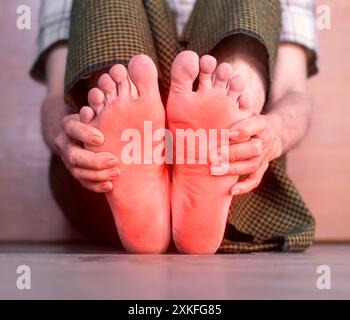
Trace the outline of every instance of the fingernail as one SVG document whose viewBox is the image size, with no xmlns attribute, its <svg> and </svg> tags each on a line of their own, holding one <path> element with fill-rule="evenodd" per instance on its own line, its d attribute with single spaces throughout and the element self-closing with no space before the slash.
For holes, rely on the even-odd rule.
<svg viewBox="0 0 350 320">
<path fill-rule="evenodd" d="M 225 174 L 227 170 L 226 170 L 220 166 L 211 166 L 210 170 L 211 174 L 212 175 L 217 176 L 221 176 Z"/>
<path fill-rule="evenodd" d="M 116 168 L 117 169 L 110 170 L 109 175 L 111 177 L 116 177 L 120 175 L 120 169 Z"/>
<path fill-rule="evenodd" d="M 107 167 L 116 167 L 114 166 L 118 165 L 119 162 L 118 159 L 114 158 L 109 160 L 106 162 Z"/>
<path fill-rule="evenodd" d="M 104 183 L 102 187 L 105 192 L 108 192 L 112 190 L 113 188 L 113 187 L 112 183 Z"/>
<path fill-rule="evenodd" d="M 92 136 L 91 140 L 92 144 L 97 145 L 101 145 L 103 143 L 103 139 L 102 137 L 98 135 L 93 135 L 95 136 Z"/>
<path fill-rule="evenodd" d="M 211 153 L 210 158 L 211 163 L 215 165 L 216 164 L 220 164 L 222 160 L 222 156 L 219 155 L 215 153 L 216 154 L 212 154 Z"/>
<path fill-rule="evenodd" d="M 231 139 L 238 138 L 240 135 L 240 131 L 230 131 L 229 136 Z"/>
<path fill-rule="evenodd" d="M 236 189 L 232 189 L 231 194 L 232 196 L 236 196 L 240 194 L 241 192 L 241 190 L 240 189 L 234 190 Z"/>
</svg>

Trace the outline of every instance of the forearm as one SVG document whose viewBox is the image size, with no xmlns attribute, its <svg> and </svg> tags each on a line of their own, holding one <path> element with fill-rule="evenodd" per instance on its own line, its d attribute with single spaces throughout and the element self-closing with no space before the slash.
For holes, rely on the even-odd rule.
<svg viewBox="0 0 350 320">
<path fill-rule="evenodd" d="M 64 100 L 64 78 L 67 54 L 68 50 L 66 44 L 60 44 L 53 48 L 48 55 L 46 63 L 47 81 L 47 95 L 42 105 L 41 114 L 42 135 L 44 140 L 50 149 L 54 152 L 58 152 L 54 142 L 61 129 L 61 122 L 64 117 L 71 113 L 70 109 L 66 104 Z"/>
<path fill-rule="evenodd" d="M 272 84 L 270 99 L 265 109 L 267 118 L 276 134 L 279 145 L 277 148 L 282 155 L 287 152 L 297 145 L 304 137 L 309 127 L 312 114 L 312 107 L 307 88 L 306 59 L 306 55 L 304 49 L 298 45 L 288 44 L 282 44 L 280 47 L 276 66 L 275 75 Z"/>
<path fill-rule="evenodd" d="M 271 104 L 266 114 L 266 117 L 275 131 L 278 138 L 277 140 L 276 153 L 275 158 L 289 151 L 301 142 L 307 132 L 310 125 L 312 111 L 311 102 L 306 92 L 290 91 L 277 101 Z"/>
<path fill-rule="evenodd" d="M 64 117 L 72 113 L 68 105 L 65 103 L 63 95 L 61 96 L 47 96 L 44 101 L 42 105 L 41 112 L 41 121 L 42 135 L 45 142 L 52 152 L 58 153 L 57 147 L 55 145 L 55 140 L 61 130 L 61 124 L 63 117 Z"/>
</svg>

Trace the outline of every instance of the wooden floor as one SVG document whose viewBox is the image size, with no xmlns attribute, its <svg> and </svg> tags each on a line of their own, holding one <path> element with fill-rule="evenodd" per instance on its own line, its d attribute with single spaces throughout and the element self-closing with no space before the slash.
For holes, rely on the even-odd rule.
<svg viewBox="0 0 350 320">
<path fill-rule="evenodd" d="M 1 245 L 0 250 L 0 299 L 167 299 L 350 299 L 350 245 L 316 245 L 305 253 L 298 254 L 264 253 L 240 255 L 191 256 L 181 255 L 138 255 L 118 254 L 99 249 L 69 246 L 37 246 Z M 31 269 L 31 290 L 21 291 L 16 288 L 17 275 L 16 270 L 19 265 L 28 265 Z M 319 265 L 327 265 L 331 271 L 331 290 L 318 290 L 316 283 L 319 276 L 316 272 Z"/>
</svg>

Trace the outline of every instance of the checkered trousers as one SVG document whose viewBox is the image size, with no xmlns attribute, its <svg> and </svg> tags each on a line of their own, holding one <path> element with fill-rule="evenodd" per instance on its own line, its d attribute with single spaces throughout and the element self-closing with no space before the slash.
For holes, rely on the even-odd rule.
<svg viewBox="0 0 350 320">
<path fill-rule="evenodd" d="M 166 1 L 154 0 L 132 0 L 128 1 L 116 0 L 97 1 L 93 0 L 75 0 L 72 11 L 68 61 L 66 76 L 67 100 L 73 102 L 74 90 L 80 81 L 91 74 L 116 63 L 127 64 L 132 56 L 142 53 L 149 55 L 157 64 L 163 89 L 169 89 L 170 70 L 173 59 L 180 50 L 188 48 L 202 54 L 208 53 L 220 40 L 231 34 L 242 33 L 255 38 L 265 46 L 269 56 L 270 70 L 273 70 L 280 36 L 280 3 L 276 0 L 197 0 L 182 37 L 178 39 L 174 17 Z M 305 204 L 285 170 L 285 157 L 272 162 L 259 187 L 248 194 L 234 198 L 229 211 L 225 236 L 220 248 L 219 252 L 249 252 L 269 250 L 292 251 L 301 251 L 310 246 L 313 240 L 315 223 Z"/>
</svg>

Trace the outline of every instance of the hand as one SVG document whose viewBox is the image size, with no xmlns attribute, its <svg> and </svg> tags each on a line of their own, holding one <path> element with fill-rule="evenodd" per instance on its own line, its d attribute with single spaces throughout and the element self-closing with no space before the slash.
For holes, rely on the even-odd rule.
<svg viewBox="0 0 350 320">
<path fill-rule="evenodd" d="M 76 178 L 85 188 L 98 193 L 110 192 L 113 188 L 112 180 L 121 173 L 117 167 L 119 162 L 116 156 L 110 153 L 104 152 L 100 153 L 96 153 L 88 151 L 83 148 L 84 145 L 91 145 L 98 146 L 104 144 L 104 135 L 98 130 L 88 125 L 87 117 L 91 117 L 85 112 L 90 112 L 86 110 L 80 114 L 86 119 L 82 119 L 77 113 L 63 117 L 61 124 L 61 131 L 55 140 L 55 144 L 64 163 L 74 178 Z"/>
<path fill-rule="evenodd" d="M 221 175 L 248 176 L 245 180 L 237 183 L 232 188 L 231 193 L 236 196 L 250 192 L 259 185 L 268 166 L 270 161 L 279 157 L 282 152 L 281 144 L 277 129 L 273 119 L 267 115 L 253 115 L 253 116 L 239 122 L 230 128 L 229 138 L 230 144 L 228 149 L 229 153 L 226 157 L 229 161 L 228 171 L 224 172 L 217 164 L 224 158 L 216 152 L 210 156 L 211 165 L 211 175 Z"/>
</svg>

